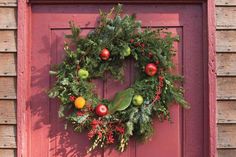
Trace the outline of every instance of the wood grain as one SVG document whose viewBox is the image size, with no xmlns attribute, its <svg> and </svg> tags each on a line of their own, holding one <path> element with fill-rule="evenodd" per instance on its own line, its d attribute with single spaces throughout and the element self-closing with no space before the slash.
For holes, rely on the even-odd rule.
<svg viewBox="0 0 236 157">
<path fill-rule="evenodd" d="M 0 157 L 16 157 L 16 149 L 0 149 Z"/>
<path fill-rule="evenodd" d="M 16 148 L 16 126 L 14 125 L 0 125 L 0 148 Z"/>
<path fill-rule="evenodd" d="M 17 26 L 16 21 L 16 8 L 6 8 L 2 7 L 1 9 L 0 7 L 0 29 L 16 29 Z"/>
<path fill-rule="evenodd" d="M 16 32 L 13 30 L 1 30 L 0 33 L 0 52 L 16 52 Z"/>
<path fill-rule="evenodd" d="M 0 77 L 0 99 L 16 99 L 16 78 L 14 77 Z"/>
<path fill-rule="evenodd" d="M 206 0 L 98 0 L 100 1 L 96 0 L 29 0 L 30 3 L 35 4 L 106 4 L 115 4 L 119 3 L 126 4 L 126 3 L 131 4 L 137 4 L 141 3 L 141 4 L 145 3 L 146 4 L 151 3 L 151 4 L 155 3 L 159 4 L 161 3 L 168 4 L 179 3 L 181 4 L 186 3 L 190 3 L 203 2 Z"/>
<path fill-rule="evenodd" d="M 207 55 L 208 65 L 206 68 L 208 72 L 207 73 L 208 77 L 204 79 L 206 83 L 207 81 L 208 87 L 208 92 L 207 90 L 208 95 L 207 97 L 208 105 L 207 105 L 209 109 L 207 109 L 205 113 L 209 116 L 208 121 L 204 120 L 208 126 L 209 130 L 207 134 L 209 135 L 209 142 L 205 144 L 205 152 L 210 151 L 209 155 L 206 153 L 206 156 L 213 157 L 217 156 L 217 147 L 216 142 L 217 144 L 216 133 L 217 135 L 216 128 L 216 100 L 216 57 L 215 50 L 216 52 L 215 46 L 216 48 L 215 35 L 216 37 L 215 28 L 215 2 L 214 0 L 211 0 L 207 1 L 207 16 L 203 14 L 203 18 L 204 17 L 207 17 L 207 31 L 208 37 L 206 38 L 202 38 L 206 40 L 202 43 L 206 43 L 207 40 L 209 44 L 205 44 L 207 48 L 208 46 Z M 207 136 L 203 137 L 206 138 Z M 204 27 L 203 30 L 205 30 Z"/>
<path fill-rule="evenodd" d="M 0 6 L 9 7 L 13 7 L 17 6 L 17 0 L 0 0 Z"/>
<path fill-rule="evenodd" d="M 215 0 L 216 6 L 236 6 L 236 0 L 216 0 L 216 2 Z"/>
<path fill-rule="evenodd" d="M 236 123 L 236 101 L 217 101 L 217 122 L 220 123 Z"/>
<path fill-rule="evenodd" d="M 230 30 L 226 30 L 222 31 L 216 31 L 216 51 L 219 52 L 236 52 L 236 40 L 235 35 L 236 37 L 236 31 Z"/>
<path fill-rule="evenodd" d="M 236 124 L 218 124 L 217 129 L 218 127 L 218 148 L 236 148 Z"/>
<path fill-rule="evenodd" d="M 235 157 L 236 155 L 236 149 L 218 149 L 218 157 Z"/>
<path fill-rule="evenodd" d="M 217 29 L 236 29 L 236 7 L 216 7 L 216 25 Z"/>
<path fill-rule="evenodd" d="M 16 124 L 16 104 L 15 100 L 0 100 L 0 124 Z"/>
<path fill-rule="evenodd" d="M 232 99 L 236 99 L 236 77 L 218 77 L 217 80 L 217 97 L 218 101 L 220 99 L 228 100 Z"/>
<path fill-rule="evenodd" d="M 216 0 L 216 6 L 223 6 L 221 7 L 216 7 L 216 26 L 218 30 L 216 33 L 216 48 L 217 52 L 236 52 L 236 38 L 235 40 L 236 31 L 232 29 L 236 29 L 236 0 Z M 218 157 L 235 157 L 236 151 L 236 140 L 235 136 L 236 124 L 231 124 L 236 122 L 236 101 L 217 101 L 217 111 L 218 133 L 218 148 L 222 148 L 218 150 Z M 236 76 L 236 53 L 217 53 L 217 76 Z M 236 77 L 217 77 L 217 99 L 236 99 L 236 84 L 235 86 L 236 81 Z"/>
<path fill-rule="evenodd" d="M 16 76 L 16 54 L 14 53 L 0 53 L 0 64 L 1 62 L 0 71 L 0 76 Z"/>
<path fill-rule="evenodd" d="M 217 75 L 220 76 L 236 76 L 236 53 L 217 53 Z"/>
<path fill-rule="evenodd" d="M 16 126 L 10 124 L 16 124 L 16 104 L 15 100 L 0 100 L 0 157 L 16 157 L 16 149 L 11 149 L 16 147 Z M 0 0 L 0 52 L 16 52 L 16 31 L 12 29 L 17 29 L 17 0 Z M 16 76 L 16 53 L 0 53 L 0 76 Z M 15 77 L 0 77 L 0 99 L 16 99 L 16 82 Z"/>
</svg>

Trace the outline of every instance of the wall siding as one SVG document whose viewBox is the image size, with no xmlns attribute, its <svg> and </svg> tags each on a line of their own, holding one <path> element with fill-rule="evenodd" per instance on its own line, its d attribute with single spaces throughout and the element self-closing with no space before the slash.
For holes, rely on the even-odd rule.
<svg viewBox="0 0 236 157">
<path fill-rule="evenodd" d="M 236 53 L 217 53 L 217 72 L 218 76 L 236 76 Z"/>
<path fill-rule="evenodd" d="M 223 76 L 225 77 L 218 76 L 217 81 L 217 99 L 219 100 L 223 100 L 221 99 L 226 100 L 226 99 L 229 100 L 235 100 L 236 98 L 236 77 L 231 77 Z"/>
<path fill-rule="evenodd" d="M 14 8 L 0 8 L 0 22 L 1 20 L 0 27 L 3 29 L 15 29 L 16 27 L 16 9 Z"/>
<path fill-rule="evenodd" d="M 0 157 L 16 157 L 16 150 L 14 149 L 0 149 Z"/>
<path fill-rule="evenodd" d="M 0 52 L 16 52 L 16 31 L 12 30 L 0 30 L 0 35 L 1 33 L 0 40 Z"/>
<path fill-rule="evenodd" d="M 0 148 L 16 148 L 16 126 L 14 125 L 0 125 Z"/>
<path fill-rule="evenodd" d="M 236 127 L 236 37 L 236 0 L 216 0 L 216 40 L 217 62 L 217 100 L 217 118 L 218 140 L 217 146 L 218 150 L 218 157 L 235 157 L 236 151 L 236 131 L 235 133 Z"/>
<path fill-rule="evenodd" d="M 16 101 L 14 100 L 0 100 L 0 124 L 16 124 Z"/>
<path fill-rule="evenodd" d="M 232 52 L 236 52 L 236 40 L 235 35 L 236 37 L 236 31 L 232 30 L 220 30 L 218 29 L 216 33 L 216 51 L 219 52 L 223 52 L 227 53 Z"/>
<path fill-rule="evenodd" d="M 16 7 L 17 5 L 17 1 L 15 0 L 0 0 L 0 7 Z"/>
<path fill-rule="evenodd" d="M 235 7 L 216 7 L 216 16 L 217 20 L 216 21 L 216 25 L 217 29 L 235 29 L 236 27 L 236 11 Z"/>
<path fill-rule="evenodd" d="M 235 157 L 236 151 L 235 149 L 218 149 L 218 157 Z"/>
<path fill-rule="evenodd" d="M 215 0 L 216 5 L 217 7 L 220 6 L 225 6 L 223 7 L 227 6 L 231 6 L 229 7 L 233 6 L 236 6 L 236 0 Z"/>
<path fill-rule="evenodd" d="M 0 71 L 0 76 L 16 76 L 16 53 L 0 53 L 0 64 L 1 62 Z"/>
<path fill-rule="evenodd" d="M 218 100 L 218 104 L 217 106 L 218 110 L 217 115 L 217 120 L 218 124 L 227 124 L 236 123 L 236 101 L 232 100 Z"/>
<path fill-rule="evenodd" d="M 0 157 L 16 157 L 16 146 L 17 148 L 16 141 L 16 75 L 17 77 L 16 68 L 16 54 L 17 50 L 16 48 L 17 42 L 16 44 L 17 18 L 17 4 L 16 0 L 0 0 Z"/>
</svg>

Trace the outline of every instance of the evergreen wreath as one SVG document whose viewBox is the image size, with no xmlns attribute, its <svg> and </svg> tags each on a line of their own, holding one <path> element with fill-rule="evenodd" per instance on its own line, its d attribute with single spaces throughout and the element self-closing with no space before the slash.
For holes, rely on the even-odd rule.
<svg viewBox="0 0 236 157">
<path fill-rule="evenodd" d="M 182 80 L 181 76 L 174 75 L 170 71 L 174 66 L 172 58 L 175 52 L 173 46 L 173 42 L 178 41 L 178 37 L 173 37 L 171 33 L 160 29 L 153 30 L 147 27 L 144 31 L 141 27 L 141 22 L 136 20 L 134 15 L 122 15 L 122 5 L 117 5 L 108 13 L 100 12 L 100 18 L 97 27 L 85 37 L 80 36 L 80 28 L 76 27 L 72 21 L 70 24 L 72 34 L 65 36 L 71 41 L 63 45 L 66 55 L 62 63 L 56 66 L 50 73 L 56 75 L 57 80 L 49 92 L 49 97 L 54 98 L 59 98 L 60 102 L 59 117 L 63 117 L 73 125 L 74 131 L 79 132 L 86 130 L 88 131 L 88 137 L 92 144 L 88 151 L 91 151 L 97 147 L 104 147 L 111 144 L 116 144 L 119 151 L 123 152 L 127 146 L 130 139 L 133 135 L 137 139 L 145 140 L 150 138 L 153 132 L 153 118 L 157 116 L 161 122 L 166 119 L 170 120 L 170 116 L 169 107 L 171 103 L 176 102 L 184 107 L 189 107 L 184 99 L 183 94 L 183 89 L 178 85 Z M 131 58 L 135 61 L 136 71 L 138 74 L 135 81 L 131 87 L 117 93 L 112 101 L 103 98 L 99 98 L 94 91 L 95 86 L 92 82 L 93 79 L 103 79 L 105 73 L 110 73 L 114 79 L 121 81 L 124 79 L 124 61 Z M 164 37 L 160 36 L 164 33 Z"/>
</svg>

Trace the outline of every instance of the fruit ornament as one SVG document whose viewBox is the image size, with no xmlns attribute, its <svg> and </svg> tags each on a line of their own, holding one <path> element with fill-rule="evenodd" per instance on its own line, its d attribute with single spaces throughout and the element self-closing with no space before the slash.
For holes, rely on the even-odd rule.
<svg viewBox="0 0 236 157">
<path fill-rule="evenodd" d="M 139 106 L 143 104 L 143 97 L 140 95 L 136 95 L 134 96 L 132 101 L 134 105 Z"/>
<path fill-rule="evenodd" d="M 78 97 L 77 99 L 76 97 L 74 104 L 77 109 L 82 109 L 84 106 L 86 102 L 86 100 L 82 97 Z"/>
<path fill-rule="evenodd" d="M 87 79 L 89 75 L 89 72 L 88 71 L 84 69 L 80 69 L 78 72 L 79 77 L 82 79 Z"/>
<path fill-rule="evenodd" d="M 123 55 L 126 57 L 130 55 L 131 54 L 131 50 L 129 46 L 125 46 L 125 47 L 123 51 Z"/>
<path fill-rule="evenodd" d="M 104 48 L 101 52 L 99 56 L 100 56 L 101 59 L 105 61 L 109 59 L 110 55 L 110 53 L 108 49 Z"/>
<path fill-rule="evenodd" d="M 156 64 L 152 63 L 148 63 L 145 67 L 145 73 L 150 76 L 154 76 L 157 72 L 157 68 Z"/>
<path fill-rule="evenodd" d="M 106 106 L 102 104 L 98 104 L 95 109 L 95 111 L 97 115 L 102 117 L 103 116 L 107 115 L 108 111 L 108 110 L 107 106 Z"/>
</svg>

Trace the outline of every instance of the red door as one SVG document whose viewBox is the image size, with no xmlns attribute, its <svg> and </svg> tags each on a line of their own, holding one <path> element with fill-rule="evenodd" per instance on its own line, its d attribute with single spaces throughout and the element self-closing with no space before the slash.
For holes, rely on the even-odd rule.
<svg viewBox="0 0 236 157">
<path fill-rule="evenodd" d="M 48 72 L 51 65 L 59 62 L 63 57 L 63 51 L 64 35 L 69 33 L 68 21 L 74 20 L 76 24 L 80 26 L 85 34 L 96 26 L 99 9 L 108 10 L 113 6 L 110 5 L 33 5 L 32 10 L 31 25 L 32 29 L 31 52 L 31 89 L 30 112 L 28 116 L 29 123 L 28 128 L 29 132 L 28 145 L 29 150 L 28 157 L 68 157 L 93 156 L 116 157 L 116 156 L 127 157 L 203 157 L 205 149 L 207 144 L 204 140 L 205 135 L 204 122 L 204 69 L 203 36 L 202 9 L 201 5 L 155 5 L 151 4 L 139 5 L 125 5 L 123 10 L 127 13 L 136 13 L 137 19 L 142 21 L 143 27 L 148 26 L 153 28 L 160 27 L 167 27 L 169 31 L 180 36 L 180 42 L 175 44 L 177 52 L 174 60 L 177 66 L 176 71 L 184 76 L 185 80 L 184 85 L 186 98 L 191 105 L 191 109 L 185 110 L 176 105 L 171 106 L 172 123 L 166 122 L 163 123 L 155 122 L 155 133 L 151 141 L 141 144 L 132 140 L 127 150 L 121 154 L 110 148 L 102 150 L 86 155 L 86 148 L 89 144 L 86 133 L 79 135 L 73 132 L 69 125 L 68 130 L 64 130 L 64 121 L 58 118 L 57 114 L 58 106 L 57 102 L 49 99 L 46 92 L 53 81 Z M 133 77 L 134 70 L 132 65 L 132 61 L 129 61 L 126 71 L 126 81 L 121 84 L 110 79 L 107 81 L 96 80 L 98 95 L 108 98 L 113 97 L 116 92 L 129 86 L 134 78 Z"/>
</svg>

